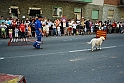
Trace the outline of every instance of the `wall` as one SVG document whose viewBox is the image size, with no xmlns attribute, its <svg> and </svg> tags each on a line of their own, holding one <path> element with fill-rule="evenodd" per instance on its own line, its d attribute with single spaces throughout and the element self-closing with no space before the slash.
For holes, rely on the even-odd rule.
<svg viewBox="0 0 124 83">
<path fill-rule="evenodd" d="M 84 14 L 86 19 L 90 19 L 95 22 L 96 20 L 92 20 L 92 10 L 99 10 L 99 19 L 98 20 L 102 20 L 103 8 L 103 6 L 93 5 L 89 4 L 85 6 L 84 7 Z"/>
<path fill-rule="evenodd" d="M 92 10 L 99 10 L 99 19 L 97 20 L 108 20 L 107 16 L 108 10 L 109 9 L 113 9 L 117 12 L 116 13 L 112 19 L 113 20 L 115 19 L 120 20 L 124 20 L 122 19 L 121 19 L 120 14 L 124 9 L 122 8 L 118 8 L 118 7 L 113 5 L 109 5 L 109 3 L 112 4 L 118 4 L 114 2 L 116 2 L 120 1 L 118 0 L 105 0 L 105 3 L 102 7 L 103 0 L 93 0 L 93 3 L 90 4 L 76 3 L 63 2 L 48 0 L 40 0 L 40 3 L 39 0 L 26 0 L 22 1 L 18 0 L 11 0 L 11 3 L 10 0 L 3 0 L 0 4 L 0 15 L 3 15 L 5 18 L 10 16 L 9 11 L 9 7 L 13 5 L 18 6 L 20 11 L 19 19 L 20 17 L 21 19 L 23 15 L 24 16 L 28 17 L 28 11 L 29 7 L 37 7 L 42 9 L 43 15 L 43 16 L 53 20 L 57 18 L 52 17 L 52 8 L 55 6 L 61 6 L 63 9 L 63 15 L 64 15 L 69 19 L 74 18 L 74 8 L 81 8 L 82 10 L 82 16 L 86 18 L 84 19 L 91 19 L 91 21 L 95 21 L 96 20 L 92 20 Z M 110 1 L 114 1 L 112 2 Z"/>
<path fill-rule="evenodd" d="M 13 5 L 18 6 L 20 11 L 19 19 L 20 18 L 23 16 L 24 16 L 28 17 L 28 13 L 27 15 L 29 7 L 37 7 L 42 9 L 43 15 L 43 16 L 51 19 L 56 19 L 52 17 L 52 10 L 53 6 L 61 6 L 63 9 L 63 15 L 66 15 L 66 17 L 71 18 L 75 17 L 74 16 L 74 9 L 75 7 L 79 8 L 83 8 L 83 5 L 81 5 L 83 4 L 79 5 L 76 3 L 59 2 L 55 1 L 56 2 L 49 0 L 47 0 L 43 1 L 45 0 L 40 0 L 40 3 L 39 0 L 26 0 L 22 1 L 18 0 L 11 0 L 11 2 L 8 0 L 4 0 L 4 1 L 0 3 L 0 10 L 1 14 L 0 15 L 3 15 L 4 17 L 8 17 L 10 16 L 9 11 L 9 7 Z"/>
<path fill-rule="evenodd" d="M 93 2 L 89 4 L 97 5 L 99 5 L 103 6 L 104 2 L 104 0 L 93 0 Z"/>
<path fill-rule="evenodd" d="M 104 0 L 103 13 L 103 19 L 102 17 L 103 21 L 110 20 L 115 21 L 113 20 L 119 21 L 123 21 L 124 19 L 121 19 L 121 15 L 123 11 L 124 13 L 124 8 L 122 7 L 118 7 L 120 0 Z M 108 10 L 114 10 L 114 17 L 112 18 L 108 18 Z"/>
<path fill-rule="evenodd" d="M 104 0 L 104 4 L 115 5 L 117 6 L 120 2 L 120 0 Z"/>
</svg>

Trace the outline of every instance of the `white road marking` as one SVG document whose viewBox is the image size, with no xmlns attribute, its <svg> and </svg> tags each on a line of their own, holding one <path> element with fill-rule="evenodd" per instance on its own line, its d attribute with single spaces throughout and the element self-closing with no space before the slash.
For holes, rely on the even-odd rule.
<svg viewBox="0 0 124 83">
<path fill-rule="evenodd" d="M 102 47 L 103 49 L 106 48 L 114 48 L 118 46 L 110 46 L 108 47 Z"/>
<path fill-rule="evenodd" d="M 123 74 L 124 74 L 124 70 L 123 70 L 118 73 Z"/>
<path fill-rule="evenodd" d="M 67 41 L 78 40 L 80 38 L 71 38 L 73 39 L 68 39 L 62 41 Z"/>
<path fill-rule="evenodd" d="M 93 72 L 95 69 L 92 69 Z"/>
<path fill-rule="evenodd" d="M 4 60 L 4 57 L 1 57 L 0 60 Z"/>
<path fill-rule="evenodd" d="M 68 53 L 66 52 L 55 52 L 57 53 L 52 53 L 40 54 L 35 54 L 31 55 L 19 56 L 7 57 L 1 57 L 0 60 L 4 59 L 2 58 L 7 59 L 20 58 L 32 57 L 44 55 L 52 55 L 57 54 Z"/>
<path fill-rule="evenodd" d="M 73 50 L 68 52 L 82 52 L 80 51 L 84 52 L 82 51 L 88 51 L 92 49 L 84 49 L 82 50 Z M 111 48 L 119 47 L 124 46 L 124 45 L 119 45 L 121 46 L 114 46 L 102 47 L 102 49 Z"/>
<path fill-rule="evenodd" d="M 87 51 L 92 49 L 84 49 L 82 50 L 78 50 L 68 51 L 71 52 L 76 52 Z"/>
<path fill-rule="evenodd" d="M 71 62 L 76 62 L 74 61 L 84 60 L 86 58 L 76 58 L 78 59 L 73 59 L 69 61 Z"/>
<path fill-rule="evenodd" d="M 92 49 L 84 49 L 80 50 L 75 50 L 62 52 L 58 52 L 50 53 L 41 54 L 27 55 L 23 56 L 19 56 L 5 57 L 0 57 L 0 60 L 7 59 L 21 58 L 30 57 L 32 57 L 44 55 L 50 55 L 59 54 L 70 53 L 79 52 L 83 52 L 91 50 Z M 102 47 L 102 49 L 105 49 L 119 47 L 124 46 L 124 45 L 119 45 L 121 46 L 114 46 Z M 80 60 L 80 59 L 77 59 L 73 60 L 69 60 L 72 61 L 76 61 Z M 83 59 L 81 59 L 81 60 L 82 60 Z"/>
</svg>

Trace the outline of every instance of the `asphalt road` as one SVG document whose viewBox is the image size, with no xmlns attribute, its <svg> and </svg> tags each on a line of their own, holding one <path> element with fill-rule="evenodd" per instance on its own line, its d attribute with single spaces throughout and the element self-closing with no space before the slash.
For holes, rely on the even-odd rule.
<svg viewBox="0 0 124 83">
<path fill-rule="evenodd" d="M 10 74 L 19 75 L 24 75 L 26 79 L 27 83 L 124 83 L 124 34 L 108 34 L 107 36 L 107 40 L 104 41 L 102 45 L 102 49 L 100 50 L 95 50 L 93 53 L 91 50 L 91 45 L 88 45 L 86 42 L 90 41 L 96 35 L 88 35 L 80 36 L 82 35 L 76 36 L 70 36 L 54 37 L 56 36 L 50 37 L 45 37 L 43 38 L 44 44 L 42 44 L 43 49 L 38 50 L 38 49 L 33 48 L 32 45 L 18 46 L 7 46 L 7 39 L 3 40 L 4 39 L 0 40 L 0 73 Z"/>
</svg>

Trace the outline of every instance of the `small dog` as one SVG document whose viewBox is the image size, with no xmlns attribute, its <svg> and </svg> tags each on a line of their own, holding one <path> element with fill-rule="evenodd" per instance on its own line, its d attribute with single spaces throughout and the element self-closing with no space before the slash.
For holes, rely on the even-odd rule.
<svg viewBox="0 0 124 83">
<path fill-rule="evenodd" d="M 97 50 L 98 48 L 100 51 L 102 43 L 105 39 L 102 35 L 100 38 L 94 38 L 89 42 L 86 43 L 91 44 L 92 44 L 92 51 L 94 51 L 94 50 L 95 45 Z"/>
</svg>

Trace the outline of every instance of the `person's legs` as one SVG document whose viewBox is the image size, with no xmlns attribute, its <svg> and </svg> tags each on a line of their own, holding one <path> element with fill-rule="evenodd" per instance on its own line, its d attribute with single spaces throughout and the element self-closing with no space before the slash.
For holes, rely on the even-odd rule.
<svg viewBox="0 0 124 83">
<path fill-rule="evenodd" d="M 4 31 L 3 34 L 4 38 L 6 38 L 6 31 Z"/>
<path fill-rule="evenodd" d="M 37 35 L 37 39 L 34 43 L 33 46 L 38 49 L 40 49 L 41 48 L 42 50 L 41 45 L 40 47 L 41 41 L 42 34 L 38 33 L 40 34 L 35 34 Z"/>
<path fill-rule="evenodd" d="M 16 38 L 15 42 L 18 42 L 18 33 L 16 33 L 15 38 Z"/>
</svg>

